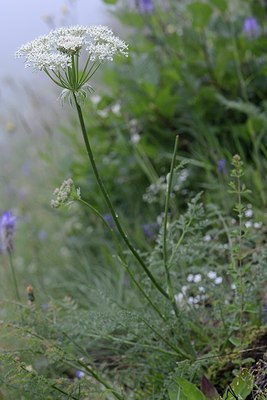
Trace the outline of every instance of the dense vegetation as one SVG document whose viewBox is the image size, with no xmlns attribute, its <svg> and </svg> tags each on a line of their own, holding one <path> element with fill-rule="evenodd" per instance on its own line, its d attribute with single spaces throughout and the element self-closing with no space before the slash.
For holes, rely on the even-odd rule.
<svg viewBox="0 0 267 400">
<path fill-rule="evenodd" d="M 267 166 L 266 155 L 267 21 L 267 6 L 262 0 L 190 0 L 138 1 L 130 5 L 125 1 L 104 0 L 120 22 L 121 35 L 129 45 L 129 56 L 99 69 L 91 84 L 94 90 L 81 106 L 96 165 L 118 216 L 119 225 L 100 190 L 83 143 L 79 121 L 74 105 L 55 109 L 57 94 L 52 86 L 49 98 L 39 90 L 26 87 L 26 96 L 33 105 L 29 118 L 20 110 L 11 110 L 6 125 L 7 137 L 1 151 L 1 250 L 0 399 L 67 399 L 203 400 L 228 399 L 267 399 L 266 358 L 267 322 L 266 261 L 266 180 Z M 67 203 L 58 209 L 50 207 L 50 199 L 67 192 Z M 16 92 L 25 96 L 15 85 Z"/>
</svg>

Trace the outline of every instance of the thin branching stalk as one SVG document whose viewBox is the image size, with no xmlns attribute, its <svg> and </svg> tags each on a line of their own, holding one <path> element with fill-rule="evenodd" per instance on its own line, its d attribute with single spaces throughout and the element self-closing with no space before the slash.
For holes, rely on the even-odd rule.
<svg viewBox="0 0 267 400">
<path fill-rule="evenodd" d="M 77 360 L 78 365 L 84 368 L 84 372 L 86 372 L 100 383 L 113 394 L 113 396 L 119 400 L 125 400 L 124 396 L 122 396 L 111 386 L 94 370 L 81 360 Z"/>
<path fill-rule="evenodd" d="M 80 359 L 79 360 L 71 358 L 71 359 L 67 357 L 68 356 L 64 354 L 64 360 L 66 364 L 75 368 L 77 368 L 77 364 L 78 366 L 83 368 L 83 372 L 93 377 L 94 378 L 113 394 L 118 400 L 125 400 L 125 398 L 118 393 L 110 384 L 106 382 L 104 378 L 103 378 L 94 370 L 88 365 Z M 41 335 L 29 329 L 16 326 L 14 326 L 14 328 L 23 330 L 33 337 L 35 337 L 43 342 L 47 340 Z M 70 339 L 68 335 L 64 333 L 64 335 L 74 343 L 85 354 L 86 352 L 81 346 L 77 345 L 77 343 Z M 54 347 L 62 353 L 62 351 L 61 347 L 55 344 L 54 343 Z"/>
<path fill-rule="evenodd" d="M 96 179 L 99 187 L 102 193 L 108 207 L 113 218 L 115 224 L 121 237 L 135 258 L 141 266 L 144 271 L 149 278 L 152 283 L 157 289 L 165 298 L 169 299 L 169 295 L 162 287 L 150 271 L 147 266 L 138 252 L 133 246 L 129 240 L 127 235 L 121 225 L 119 219 L 103 183 L 98 171 L 90 144 L 86 130 L 83 116 L 81 108 L 77 100 L 75 93 L 73 92 L 74 101 L 75 103 L 82 132 L 84 141 L 89 159 Z"/>
<path fill-rule="evenodd" d="M 10 267 L 13 281 L 16 297 L 18 302 L 21 302 L 21 300 L 18 288 L 17 280 L 14 266 L 13 261 L 12 252 L 9 250 L 8 249 L 8 254 Z"/>
<path fill-rule="evenodd" d="M 178 148 L 178 141 L 179 137 L 176 135 L 174 150 L 170 169 L 170 173 L 168 174 L 167 183 L 167 191 L 166 196 L 164 216 L 163 229 L 163 256 L 165 272 L 168 290 L 168 292 L 172 305 L 174 312 L 177 317 L 179 313 L 174 295 L 173 287 L 170 274 L 168 262 L 167 236 L 168 213 L 169 209 L 170 201 L 172 190 L 173 178 L 175 166 L 177 150 Z"/>
<path fill-rule="evenodd" d="M 149 303 L 156 312 L 164 322 L 166 322 L 166 318 L 165 317 L 162 313 L 158 307 L 151 299 L 146 293 L 142 286 L 137 280 L 127 264 L 120 256 L 119 259 L 119 260 L 121 264 L 125 269 L 130 276 L 132 280 L 136 286 Z"/>
<path fill-rule="evenodd" d="M 136 286 L 149 303 L 152 307 L 157 313 L 163 321 L 167 322 L 166 321 L 166 319 L 158 307 L 146 293 L 141 284 L 135 278 L 133 273 L 129 267 L 124 257 L 122 252 L 118 241 L 116 236 L 115 235 L 113 230 L 106 221 L 102 215 L 97 209 L 87 202 L 80 198 L 77 201 L 87 206 L 91 210 L 100 218 L 112 235 L 113 239 L 117 246 L 118 254 L 118 259 L 120 263 L 125 269 L 130 276 Z"/>
<path fill-rule="evenodd" d="M 57 386 L 55 385 L 57 384 L 53 384 L 51 387 L 55 390 L 61 393 L 62 394 L 64 394 L 67 398 L 68 399 L 79 400 L 81 399 L 77 397 L 72 395 L 73 394 L 70 394 L 65 391 Z"/>
<path fill-rule="evenodd" d="M 238 174 L 237 179 L 237 191 L 238 203 L 237 203 L 239 211 L 238 214 L 238 252 L 237 256 L 238 268 L 240 283 L 240 330 L 241 344 L 243 340 L 243 326 L 244 320 L 243 322 L 244 314 L 244 283 L 242 267 L 242 215 L 241 186 L 240 177 Z"/>
<path fill-rule="evenodd" d="M 142 319 L 142 320 L 149 329 L 154 333 L 169 347 L 177 353 L 175 354 L 181 356 L 185 359 L 189 359 L 191 358 L 187 355 L 189 354 L 185 352 L 181 349 L 174 345 L 161 335 L 153 326 L 149 324 L 146 320 Z"/>
</svg>

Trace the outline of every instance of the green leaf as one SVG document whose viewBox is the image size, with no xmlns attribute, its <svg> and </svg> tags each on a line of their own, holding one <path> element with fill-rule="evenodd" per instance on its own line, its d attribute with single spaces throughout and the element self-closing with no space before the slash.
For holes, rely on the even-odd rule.
<svg viewBox="0 0 267 400">
<path fill-rule="evenodd" d="M 193 26 L 196 28 L 204 28 L 208 23 L 212 14 L 212 9 L 209 5 L 205 3 L 194 2 L 188 5 L 188 11 L 191 13 L 193 21 Z"/>
<path fill-rule="evenodd" d="M 187 397 L 183 394 L 181 389 L 180 387 L 176 385 L 173 385 L 168 388 L 168 390 L 169 400 L 187 400 Z"/>
<path fill-rule="evenodd" d="M 227 9 L 227 1 L 225 0 L 210 0 L 210 3 L 217 8 L 222 12 L 225 12 Z"/>
<path fill-rule="evenodd" d="M 195 385 L 191 383 L 187 380 L 181 377 L 175 377 L 172 382 L 168 388 L 168 390 L 169 400 L 206 400 L 206 398 L 202 392 Z"/>
<path fill-rule="evenodd" d="M 105 2 L 103 3 L 110 4 L 116 4 L 117 2 L 117 0 L 102 0 Z"/>
<path fill-rule="evenodd" d="M 251 392 L 253 388 L 253 377 L 251 373 L 246 369 L 242 369 L 242 370 L 238 376 L 234 379 L 227 389 L 224 395 L 223 400 L 236 400 L 236 396 L 237 397 L 241 400 L 245 400 L 247 397 Z"/>
</svg>

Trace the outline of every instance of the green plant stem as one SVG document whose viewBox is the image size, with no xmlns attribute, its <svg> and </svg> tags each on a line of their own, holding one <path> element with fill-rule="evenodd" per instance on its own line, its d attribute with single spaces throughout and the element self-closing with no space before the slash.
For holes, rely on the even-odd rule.
<svg viewBox="0 0 267 400">
<path fill-rule="evenodd" d="M 155 305 L 149 296 L 148 296 L 143 288 L 135 278 L 133 272 L 131 271 L 124 258 L 117 239 L 113 230 L 105 220 L 101 214 L 97 209 L 87 202 L 80 198 L 76 200 L 85 205 L 99 217 L 110 232 L 113 238 L 113 239 L 117 246 L 118 253 L 118 257 L 119 261 L 121 264 L 125 269 L 130 276 L 134 283 L 152 307 L 163 320 L 166 321 L 166 319 L 159 309 L 156 304 Z"/>
<path fill-rule="evenodd" d="M 146 265 L 143 260 L 140 256 L 137 251 L 130 242 L 119 221 L 118 216 L 115 210 L 103 183 L 98 171 L 88 137 L 81 108 L 77 100 L 75 93 L 73 92 L 74 101 L 75 103 L 82 132 L 84 141 L 89 159 L 96 179 L 99 187 L 102 193 L 104 198 L 113 218 L 115 224 L 121 237 L 133 255 L 139 263 L 150 280 L 153 284 L 158 290 L 165 298 L 169 299 L 169 295 L 161 286 L 157 281 Z"/>
<path fill-rule="evenodd" d="M 233 52 L 235 65 L 236 67 L 236 71 L 239 83 L 241 94 L 243 98 L 246 102 L 248 102 L 248 98 L 245 80 L 244 79 L 241 66 L 237 41 L 236 35 L 234 30 L 234 26 L 232 21 L 231 19 L 229 23 L 230 25 L 230 29 L 232 36 Z"/>
<path fill-rule="evenodd" d="M 152 307 L 157 313 L 164 322 L 166 322 L 166 319 L 157 306 L 146 293 L 142 286 L 140 284 L 136 279 L 133 273 L 130 269 L 125 261 L 120 257 L 119 256 L 119 260 L 122 265 L 130 276 L 134 283 L 140 291 L 142 294 L 147 300 Z"/>
<path fill-rule="evenodd" d="M 12 275 L 13 281 L 16 297 L 18 302 L 21 302 L 21 299 L 19 293 L 17 281 L 16 276 L 15 270 L 13 262 L 12 252 L 9 250 L 8 249 L 8 254 L 10 267 Z"/>
<path fill-rule="evenodd" d="M 81 360 L 77 360 L 77 363 L 82 367 L 83 367 L 86 372 L 93 377 L 107 389 L 119 400 L 124 400 L 124 397 L 122 396 L 106 382 L 103 378 L 99 376 L 97 372 L 96 372 L 82 361 Z"/>
<path fill-rule="evenodd" d="M 77 201 L 85 205 L 99 217 L 102 221 L 109 231 L 113 232 L 113 230 L 109 225 L 100 212 L 93 206 L 91 204 L 80 198 Z"/>
<path fill-rule="evenodd" d="M 182 350 L 171 343 L 167 340 L 160 334 L 158 332 L 154 327 L 149 324 L 146 320 L 142 319 L 142 320 L 149 329 L 154 333 L 167 345 L 177 353 L 175 354 L 177 354 L 185 358 L 185 359 L 189 359 L 190 358 L 187 353 L 186 353 Z"/>
<path fill-rule="evenodd" d="M 167 185 L 167 192 L 166 196 L 164 216 L 163 231 L 163 258 L 167 284 L 169 296 L 172 304 L 172 306 L 176 316 L 179 314 L 174 294 L 173 287 L 169 270 L 168 260 L 167 241 L 167 232 L 168 216 L 168 212 L 169 208 L 172 189 L 173 178 L 178 144 L 179 138 L 177 134 L 175 141 L 174 151 L 171 164 L 170 173 L 168 174 Z"/>
<path fill-rule="evenodd" d="M 239 227 L 238 242 L 239 247 L 238 250 L 238 268 L 240 283 L 240 330 L 241 344 L 243 341 L 243 325 L 244 303 L 244 285 L 243 281 L 242 260 L 241 248 L 242 240 L 242 214 L 241 207 L 242 209 L 241 194 L 241 186 L 240 177 L 238 174 L 237 179 L 237 187 L 238 205 L 239 209 L 238 216 Z"/>
<path fill-rule="evenodd" d="M 79 398 L 75 396 L 74 396 L 71 394 L 69 394 L 65 391 L 58 387 L 57 387 L 54 383 L 51 387 L 55 390 L 66 396 L 67 396 L 68 399 L 79 400 Z"/>
<path fill-rule="evenodd" d="M 64 360 L 68 365 L 74 367 L 75 369 L 77 368 L 77 364 L 83 368 L 86 373 L 93 377 L 107 389 L 119 400 L 125 400 L 123 396 L 122 396 L 114 389 L 96 372 L 84 362 L 82 360 L 70 359 L 66 357 Z M 21 330 L 23 330 L 32 336 L 33 336 L 44 342 L 47 340 L 44 337 L 37 333 L 29 329 L 18 327 L 19 326 L 14 326 L 14 328 Z M 73 343 L 81 349 L 83 353 L 87 353 L 83 349 L 72 340 Z M 62 352 L 62 351 L 61 347 L 55 344 L 55 348 Z M 66 334 L 64 335 L 68 338 L 70 337 Z"/>
</svg>

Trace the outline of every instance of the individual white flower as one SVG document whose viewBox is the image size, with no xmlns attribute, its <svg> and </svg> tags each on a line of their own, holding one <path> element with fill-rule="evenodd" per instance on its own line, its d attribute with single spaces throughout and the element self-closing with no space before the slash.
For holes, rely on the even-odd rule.
<svg viewBox="0 0 267 400">
<path fill-rule="evenodd" d="M 188 303 L 191 305 L 195 303 L 195 298 L 193 296 L 189 296 L 188 299 Z"/>
<path fill-rule="evenodd" d="M 222 282 L 222 277 L 217 277 L 214 279 L 214 283 L 217 285 L 221 284 Z"/>
<path fill-rule="evenodd" d="M 212 237 L 210 236 L 212 235 L 206 234 L 203 239 L 205 239 L 203 240 L 207 242 L 211 241 Z"/>
<path fill-rule="evenodd" d="M 260 229 L 262 226 L 262 222 L 255 222 L 253 226 L 254 226 L 255 229 Z"/>
<path fill-rule="evenodd" d="M 119 103 L 115 103 L 111 108 L 111 110 L 113 113 L 114 114 L 117 116 L 120 116 L 121 114 L 121 105 Z"/>
<path fill-rule="evenodd" d="M 236 290 L 236 284 L 234 283 L 231 284 L 231 289 L 234 290 Z"/>
<path fill-rule="evenodd" d="M 245 223 L 245 227 L 248 228 L 252 227 L 252 222 L 250 221 L 246 221 Z"/>
<path fill-rule="evenodd" d="M 194 280 L 194 275 L 193 274 L 189 274 L 187 277 L 187 281 L 189 282 L 193 282 Z"/>
<path fill-rule="evenodd" d="M 210 279 L 214 280 L 217 276 L 216 272 L 212 271 L 210 271 L 207 273 L 207 277 Z"/>
<path fill-rule="evenodd" d="M 136 145 L 137 144 L 140 142 L 141 138 L 141 137 L 138 133 L 134 133 L 136 134 L 131 135 L 130 139 L 132 144 Z"/>
<path fill-rule="evenodd" d="M 199 283 L 202 279 L 202 275 L 200 274 L 196 274 L 193 279 L 194 284 L 195 283 Z"/>
<path fill-rule="evenodd" d="M 80 51 L 84 44 L 84 38 L 80 37 L 73 36 L 69 35 L 64 36 L 58 38 L 56 45 L 58 50 L 63 53 L 70 54 Z"/>
<path fill-rule="evenodd" d="M 245 217 L 249 218 L 253 216 L 253 210 L 250 208 L 244 211 L 246 212 L 244 213 L 245 215 Z"/>
</svg>

